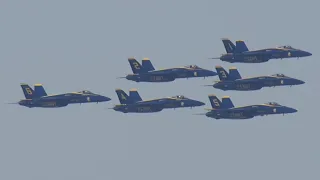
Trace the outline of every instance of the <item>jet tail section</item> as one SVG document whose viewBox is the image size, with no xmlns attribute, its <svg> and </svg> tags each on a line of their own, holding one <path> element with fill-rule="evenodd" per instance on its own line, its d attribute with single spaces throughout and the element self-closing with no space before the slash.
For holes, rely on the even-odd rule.
<svg viewBox="0 0 320 180">
<path fill-rule="evenodd" d="M 229 96 L 225 96 L 223 97 L 222 98 L 222 107 L 226 109 L 231 108 L 235 107 L 234 106 L 234 105 Z"/>
<path fill-rule="evenodd" d="M 216 95 L 210 95 L 208 96 L 211 104 L 212 108 L 216 109 L 220 109 L 222 104 L 220 100 L 218 99 Z"/>
<path fill-rule="evenodd" d="M 134 74 L 138 74 L 144 72 L 144 71 L 140 63 L 134 58 L 129 58 L 128 60 L 131 67 L 132 71 Z"/>
<path fill-rule="evenodd" d="M 142 61 L 142 66 L 145 71 L 151 71 L 155 70 L 155 69 L 149 58 L 144 58 Z"/>
<path fill-rule="evenodd" d="M 34 87 L 34 96 L 37 97 L 47 96 L 47 94 L 43 86 L 41 85 L 43 84 L 35 84 Z"/>
<path fill-rule="evenodd" d="M 236 46 L 232 43 L 233 42 L 228 39 L 224 38 L 223 37 L 222 41 L 224 45 L 225 49 L 227 53 L 234 53 Z"/>
<path fill-rule="evenodd" d="M 219 78 L 221 81 L 228 80 L 229 78 L 229 74 L 228 73 L 223 67 L 219 66 L 215 66 L 215 68 L 218 74 Z"/>
<path fill-rule="evenodd" d="M 242 79 L 242 78 L 239 72 L 236 67 L 233 67 L 229 68 L 229 75 L 230 79 L 234 80 L 241 79 Z"/>
<path fill-rule="evenodd" d="M 129 96 L 121 89 L 116 89 L 115 91 L 117 94 L 119 100 L 121 104 L 129 104 L 131 103 L 130 100 Z"/>
<path fill-rule="evenodd" d="M 235 53 L 241 53 L 246 51 L 250 51 L 249 50 L 246 45 L 244 41 L 240 40 L 236 41 Z"/>
<path fill-rule="evenodd" d="M 32 99 L 34 94 L 34 90 L 27 84 L 22 83 L 21 85 L 20 85 L 22 89 L 26 99 Z"/>
<path fill-rule="evenodd" d="M 131 99 L 133 103 L 137 102 L 138 101 L 142 101 L 142 99 L 137 90 L 138 89 L 130 89 L 129 91 L 129 95 L 130 101 Z"/>
</svg>

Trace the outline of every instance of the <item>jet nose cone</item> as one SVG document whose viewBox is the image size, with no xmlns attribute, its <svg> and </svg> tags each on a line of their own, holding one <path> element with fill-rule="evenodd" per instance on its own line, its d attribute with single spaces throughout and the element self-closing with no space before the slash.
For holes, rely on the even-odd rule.
<svg viewBox="0 0 320 180">
<path fill-rule="evenodd" d="M 299 110 L 293 108 L 287 107 L 287 112 L 290 113 L 295 113 Z"/>
<path fill-rule="evenodd" d="M 216 83 L 212 85 L 214 86 L 213 87 L 217 89 L 220 89 L 221 88 L 221 84 L 217 83 Z"/>
<path fill-rule="evenodd" d="M 98 101 L 101 102 L 110 101 L 111 99 L 105 96 L 99 96 Z"/>
<path fill-rule="evenodd" d="M 305 52 L 306 56 L 312 56 L 312 53 L 308 52 Z"/>
<path fill-rule="evenodd" d="M 290 109 L 291 113 L 294 113 L 298 111 L 297 109 L 291 108 Z"/>
<path fill-rule="evenodd" d="M 132 76 L 128 75 L 127 75 L 124 77 L 128 80 L 132 80 L 133 79 Z"/>
<path fill-rule="evenodd" d="M 192 106 L 190 107 L 194 106 L 192 107 L 201 106 L 205 105 L 206 104 L 200 101 L 193 100 L 190 105 Z"/>
<path fill-rule="evenodd" d="M 206 104 L 200 101 L 198 101 L 198 106 L 204 106 Z"/>
<path fill-rule="evenodd" d="M 305 84 L 305 82 L 301 80 L 297 80 L 297 84 Z"/>
<path fill-rule="evenodd" d="M 302 57 L 312 56 L 312 53 L 305 51 L 301 51 L 301 53 L 300 53 Z"/>
<path fill-rule="evenodd" d="M 116 106 L 113 107 L 109 109 L 112 109 L 116 111 L 119 111 L 120 109 L 120 107 Z"/>
<path fill-rule="evenodd" d="M 214 76 L 218 75 L 216 72 L 212 71 L 207 71 L 208 76 Z"/>
</svg>

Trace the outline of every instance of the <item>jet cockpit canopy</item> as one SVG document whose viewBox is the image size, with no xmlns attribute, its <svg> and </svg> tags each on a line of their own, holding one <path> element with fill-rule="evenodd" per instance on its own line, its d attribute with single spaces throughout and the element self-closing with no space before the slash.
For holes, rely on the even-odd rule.
<svg viewBox="0 0 320 180">
<path fill-rule="evenodd" d="M 287 77 L 283 74 L 279 73 L 280 74 L 274 74 L 271 76 L 280 77 Z"/>
<path fill-rule="evenodd" d="M 200 68 L 196 65 L 187 65 L 189 66 L 185 66 L 185 67 L 193 69 L 197 69 Z"/>
<path fill-rule="evenodd" d="M 173 98 L 180 99 L 185 99 L 186 97 L 182 95 L 176 95 L 178 96 L 173 96 Z"/>
<path fill-rule="evenodd" d="M 281 105 L 275 102 L 268 102 L 264 104 L 275 106 L 279 106 Z"/>
<path fill-rule="evenodd" d="M 87 90 L 82 90 L 84 91 L 80 91 L 79 93 L 86 94 L 94 94 L 92 92 Z"/>
</svg>

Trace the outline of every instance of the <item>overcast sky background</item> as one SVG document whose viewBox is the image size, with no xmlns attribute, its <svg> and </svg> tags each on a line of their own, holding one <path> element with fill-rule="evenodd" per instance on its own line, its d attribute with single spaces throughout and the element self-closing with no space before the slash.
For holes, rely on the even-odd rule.
<svg viewBox="0 0 320 180">
<path fill-rule="evenodd" d="M 159 1 L 137 0 L 111 0 L 103 1 L 63 0 L 48 1 L 38 0 L 1 0 L 0 5 L 0 78 L 2 86 L 0 99 L 2 103 L 0 125 L 0 179 L 11 180 L 88 180 L 125 180 L 129 179 L 140 180 L 173 180 L 180 179 L 189 180 L 200 179 L 207 180 L 218 179 L 222 180 L 319 179 L 320 156 L 319 135 L 319 57 L 317 53 L 319 48 L 319 2 L 315 0 L 296 1 L 282 0 L 256 1 L 244 0 L 240 1 L 206 0 L 163 0 Z M 306 84 L 293 87 L 266 88 L 260 91 L 248 92 L 225 92 L 200 85 L 213 83 L 218 77 L 183 80 L 167 83 L 152 84 L 138 83 L 116 78 L 131 73 L 127 58 L 133 56 L 140 60 L 145 57 L 149 57 L 156 68 L 166 68 L 193 64 L 213 70 L 215 65 L 221 65 L 225 68 L 236 66 L 243 77 L 280 73 L 303 80 Z M 278 115 L 257 118 L 242 121 L 216 120 L 192 114 L 205 112 L 204 108 L 210 107 L 208 94 L 215 94 L 219 97 L 229 95 L 236 106 L 261 103 L 272 101 L 298 109 L 298 113 L 284 116 Z M 106 103 L 74 105 L 56 109 L 26 108 L 21 106 L 4 104 L 8 102 L 16 102 L 24 97 L 19 84 L 23 82 L 31 84 L 42 83 L 49 94 L 88 90 L 110 97 L 113 100 Z M 285 45 L 289 45 L 314 53 L 311 57 L 296 59 L 274 60 L 261 64 L 233 64 L 207 59 L 226 52 L 220 39 L 225 37 L 229 38 L 233 41 L 240 39 L 245 41 L 249 49 L 255 49 Z M 106 109 L 120 102 L 114 92 L 115 88 L 121 88 L 127 92 L 130 88 L 137 88 L 143 99 L 171 96 L 180 94 L 203 101 L 206 105 L 200 108 L 168 110 L 151 114 L 124 114 Z"/>
</svg>

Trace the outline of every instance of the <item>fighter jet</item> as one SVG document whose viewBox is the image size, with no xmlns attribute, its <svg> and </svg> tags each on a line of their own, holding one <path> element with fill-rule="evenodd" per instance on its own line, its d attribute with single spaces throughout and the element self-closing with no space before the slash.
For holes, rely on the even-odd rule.
<svg viewBox="0 0 320 180">
<path fill-rule="evenodd" d="M 220 81 L 218 81 L 214 84 L 212 85 L 204 85 L 207 86 L 213 86 L 214 88 L 224 90 L 224 91 L 229 90 L 244 91 L 259 90 L 265 87 L 285 86 L 300 85 L 305 83 L 304 81 L 290 77 L 287 76 L 283 74 L 275 74 L 267 76 L 260 76 L 254 77 L 242 78 L 236 67 L 231 67 L 229 70 L 229 74 L 223 67 L 219 66 L 215 67 L 218 73 Z"/>
<path fill-rule="evenodd" d="M 250 51 L 247 47 L 244 41 L 240 40 L 236 41 L 236 45 L 233 44 L 229 39 L 223 38 L 222 41 L 224 45 L 225 49 L 227 53 L 226 54 L 222 54 L 220 57 L 216 58 L 209 58 L 212 59 L 219 59 L 226 62 L 233 63 L 261 63 L 269 61 L 271 59 L 295 58 L 305 57 L 313 55 L 311 53 L 306 51 L 294 48 L 293 47 L 289 45 L 276 47 L 274 48 L 268 48 Z"/>
<path fill-rule="evenodd" d="M 85 90 L 84 91 L 67 93 L 54 95 L 47 95 L 47 94 L 42 84 L 35 84 L 34 86 L 34 90 L 27 84 L 22 83 L 21 87 L 24 93 L 26 99 L 20 100 L 17 104 L 27 107 L 31 108 L 36 107 L 49 108 L 64 107 L 68 105 L 68 104 L 83 103 L 101 102 L 110 101 L 111 99 L 107 97 L 101 95 L 95 94 L 89 91 Z"/>
<path fill-rule="evenodd" d="M 142 99 L 137 90 L 138 89 L 130 89 L 129 91 L 129 95 L 128 95 L 121 89 L 116 89 L 115 92 L 116 92 L 118 97 L 121 104 L 117 105 L 110 109 L 121 112 L 126 113 L 148 113 L 159 112 L 163 110 L 164 109 L 171 109 L 188 107 L 192 108 L 193 107 L 201 106 L 205 105 L 205 103 L 195 100 L 190 99 L 182 95 L 179 95 L 170 97 L 154 99 L 146 100 L 142 100 Z"/>
<path fill-rule="evenodd" d="M 157 70 L 155 70 L 155 69 L 151 62 L 149 58 L 144 58 L 142 61 L 142 66 L 136 59 L 132 58 L 129 58 L 128 60 L 132 70 L 133 74 L 129 74 L 124 77 L 119 77 L 121 78 L 125 78 L 132 81 L 139 82 L 170 82 L 180 78 L 186 78 L 203 77 L 203 78 L 211 76 L 216 76 L 217 74 L 216 72 L 198 67 L 197 65 L 191 65 L 180 67 Z"/>
<path fill-rule="evenodd" d="M 233 103 L 230 98 L 229 96 L 225 96 L 222 98 L 222 102 L 215 96 L 217 95 L 209 95 L 209 98 L 212 108 L 208 109 L 207 108 L 208 112 L 204 114 L 208 117 L 216 119 L 231 119 L 235 120 L 244 119 L 250 119 L 256 116 L 261 116 L 277 114 L 282 114 L 293 113 L 297 112 L 297 110 L 293 108 L 281 105 L 275 102 L 271 102 L 260 104 L 254 105 L 250 105 L 238 107 L 234 107 Z"/>
</svg>

